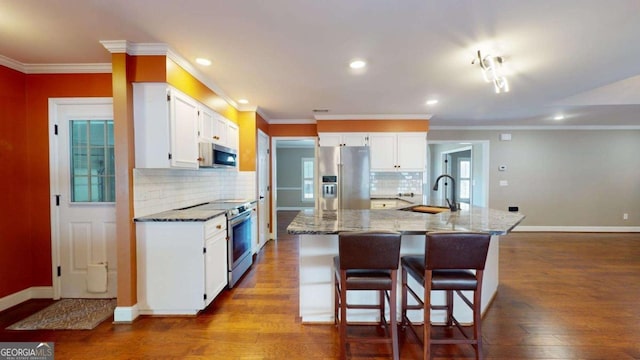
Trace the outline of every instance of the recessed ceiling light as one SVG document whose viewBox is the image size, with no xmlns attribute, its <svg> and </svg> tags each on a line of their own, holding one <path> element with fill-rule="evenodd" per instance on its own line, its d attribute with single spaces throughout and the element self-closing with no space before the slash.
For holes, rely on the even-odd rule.
<svg viewBox="0 0 640 360">
<path fill-rule="evenodd" d="M 205 66 L 210 66 L 212 62 L 210 60 L 203 58 L 195 58 L 197 59 L 195 61 L 199 64 Z"/>
<path fill-rule="evenodd" d="M 238 102 L 240 104 L 247 104 L 250 102 L 246 99 L 238 99 L 237 103 Z"/>
<path fill-rule="evenodd" d="M 439 101 L 436 99 L 430 99 L 426 101 L 426 104 L 430 106 L 436 105 Z"/>
<path fill-rule="evenodd" d="M 561 120 L 565 119 L 564 115 L 557 115 L 552 119 L 557 120 Z"/>
<path fill-rule="evenodd" d="M 354 60 L 348 65 L 353 69 L 361 69 L 365 67 L 366 66 L 366 62 L 363 60 Z"/>
</svg>

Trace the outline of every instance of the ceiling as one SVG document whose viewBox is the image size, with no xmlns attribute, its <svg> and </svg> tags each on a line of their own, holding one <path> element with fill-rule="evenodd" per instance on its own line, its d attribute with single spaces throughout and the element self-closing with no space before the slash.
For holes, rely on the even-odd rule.
<svg viewBox="0 0 640 360">
<path fill-rule="evenodd" d="M 301 122 L 315 119 L 313 109 L 326 109 L 325 117 L 430 117 L 431 126 L 555 126 L 640 127 L 640 44 L 640 0 L 552 0 L 530 1 L 496 0 L 268 0 L 164 0 L 0 0 L 0 55 L 21 65 L 110 63 L 110 54 L 100 40 L 125 40 L 135 43 L 162 43 L 188 61 L 230 100 L 247 99 L 251 102 L 239 109 L 255 108 L 270 122 Z M 472 65 L 477 49 L 505 57 L 504 68 L 512 91 L 496 95 L 491 84 L 484 82 L 478 64 Z M 367 60 L 368 65 L 364 70 L 354 71 L 347 66 L 355 58 Z M 207 68 L 194 63 L 196 57 L 208 57 L 213 64 Z M 440 100 L 434 107 L 424 104 L 431 97 Z M 562 121 L 552 120 L 559 112 L 566 116 Z"/>
</svg>

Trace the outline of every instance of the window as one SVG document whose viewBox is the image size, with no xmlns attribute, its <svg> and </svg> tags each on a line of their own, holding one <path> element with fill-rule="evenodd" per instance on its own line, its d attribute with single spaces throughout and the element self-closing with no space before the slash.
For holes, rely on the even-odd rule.
<svg viewBox="0 0 640 360">
<path fill-rule="evenodd" d="M 470 203 L 471 185 L 471 162 L 469 158 L 462 158 L 458 160 L 459 182 L 459 201 L 461 202 Z"/>
<path fill-rule="evenodd" d="M 315 162 L 314 158 L 302 158 L 302 201 L 306 201 L 309 202 L 314 201 L 314 188 L 315 190 L 314 172 Z"/>
<path fill-rule="evenodd" d="M 70 127 L 71 131 L 70 146 L 71 166 L 70 170 L 71 188 L 71 201 L 88 203 L 93 202 L 115 202 L 115 177 L 113 120 L 70 120 Z"/>
</svg>

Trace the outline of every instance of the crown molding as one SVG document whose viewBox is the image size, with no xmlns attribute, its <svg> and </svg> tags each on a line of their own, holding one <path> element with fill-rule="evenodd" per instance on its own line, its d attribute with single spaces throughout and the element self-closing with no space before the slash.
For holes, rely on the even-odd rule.
<svg viewBox="0 0 640 360">
<path fill-rule="evenodd" d="M 348 114 L 350 115 L 314 115 L 315 120 L 429 120 L 433 114 L 379 114 L 371 115 L 373 114 L 354 115 Z"/>
<path fill-rule="evenodd" d="M 258 114 L 269 124 L 273 123 L 272 122 L 272 120 L 267 116 L 266 115 L 262 109 L 258 106 L 256 106 L 255 111 Z"/>
<path fill-rule="evenodd" d="M 60 74 L 69 73 L 112 73 L 112 64 L 108 63 L 88 63 L 84 64 L 80 63 L 78 64 L 25 64 L 25 73 L 30 74 L 51 74 L 56 73 Z"/>
<path fill-rule="evenodd" d="M 237 103 L 230 97 L 214 82 L 208 77 L 204 75 L 201 71 L 196 68 L 186 59 L 171 49 L 167 48 L 166 56 L 180 66 L 214 92 L 228 103 L 237 110 L 242 111 Z M 253 111 L 252 109 L 247 111 Z"/>
<path fill-rule="evenodd" d="M 316 120 L 312 119 L 271 119 L 268 124 L 284 124 L 289 125 L 308 124 L 317 124 Z"/>
<path fill-rule="evenodd" d="M 538 126 L 532 125 L 521 126 L 515 125 L 510 126 L 430 126 L 428 131 L 437 130 L 453 130 L 451 131 L 460 130 L 640 130 L 640 125 L 586 125 L 564 126 L 556 126 L 542 125 Z"/>
<path fill-rule="evenodd" d="M 111 53 L 125 53 L 134 56 L 138 56 L 167 55 L 169 51 L 168 45 L 161 43 L 135 43 L 124 40 L 101 40 L 100 43 Z"/>
<path fill-rule="evenodd" d="M 73 64 L 74 63 L 67 64 L 24 64 L 4 56 L 0 55 L 0 65 L 2 65 L 17 71 L 27 74 L 54 74 L 77 73 L 112 73 L 112 65 L 108 63 L 83 63 Z"/>
<path fill-rule="evenodd" d="M 250 106 L 245 107 L 241 107 L 230 97 L 214 82 L 194 66 L 189 61 L 172 49 L 167 44 L 161 43 L 135 43 L 124 40 L 101 40 L 100 43 L 108 50 L 112 53 L 124 53 L 135 56 L 142 56 L 163 55 L 177 64 L 223 99 L 238 111 L 255 111 L 255 108 Z"/>
<path fill-rule="evenodd" d="M 20 72 L 25 73 L 25 65 L 19 62 L 5 56 L 1 55 L 0 56 L 0 65 L 2 65 L 9 68 Z"/>
</svg>

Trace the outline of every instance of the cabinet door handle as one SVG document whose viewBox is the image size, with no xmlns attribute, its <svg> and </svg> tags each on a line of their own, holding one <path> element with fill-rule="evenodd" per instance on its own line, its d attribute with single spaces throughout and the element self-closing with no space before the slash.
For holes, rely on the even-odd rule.
<svg viewBox="0 0 640 360">
<path fill-rule="evenodd" d="M 222 226 L 223 225 L 219 224 L 215 227 L 218 229 L 222 229 Z"/>
</svg>

